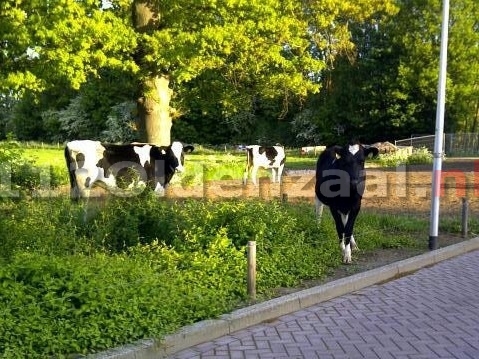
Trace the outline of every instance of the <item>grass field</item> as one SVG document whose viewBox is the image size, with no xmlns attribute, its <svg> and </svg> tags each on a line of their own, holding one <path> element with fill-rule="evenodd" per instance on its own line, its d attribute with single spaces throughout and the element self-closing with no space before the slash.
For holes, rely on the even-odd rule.
<svg viewBox="0 0 479 359">
<path fill-rule="evenodd" d="M 185 162 L 186 172 L 176 174 L 171 181 L 171 187 L 179 185 L 183 186 L 194 186 L 203 184 L 207 181 L 232 180 L 242 181 L 245 167 L 246 157 L 245 152 L 234 150 L 223 150 L 207 148 L 196 144 L 194 152 L 185 156 Z M 51 167 L 58 178 L 57 183 L 65 185 L 69 182 L 63 151 L 63 144 L 52 145 L 29 143 L 17 143 L 26 159 L 35 161 L 37 167 Z M 365 163 L 367 168 L 376 167 L 396 167 L 401 164 L 419 164 L 432 163 L 432 155 L 426 151 L 419 149 L 411 155 L 397 154 L 382 155 L 377 159 L 369 160 Z M 314 170 L 318 154 L 301 155 L 299 149 L 286 149 L 286 161 L 284 174 L 288 174 L 288 171 L 309 170 Z M 271 177 L 271 171 L 261 168 L 258 172 L 258 177 Z"/>
<path fill-rule="evenodd" d="M 198 151 L 187 155 L 185 160 L 187 171 L 179 177 L 182 177 L 182 181 L 191 182 L 195 182 L 199 180 L 242 179 L 246 155 L 244 152 L 232 152 L 206 151 L 201 149 Z M 42 167 L 51 166 L 66 169 L 63 148 L 55 146 L 45 146 L 43 147 L 25 147 L 24 152 L 26 157 L 35 161 L 36 165 Z M 314 169 L 317 157 L 313 155 L 300 156 L 299 150 L 288 150 L 286 156 L 286 163 L 285 170 L 310 170 Z M 258 176 L 271 176 L 271 171 L 263 169 L 258 170 Z M 202 174 L 201 178 L 198 178 L 197 174 Z"/>
<path fill-rule="evenodd" d="M 63 149 L 53 148 L 45 148 L 41 149 L 27 148 L 25 151 L 25 155 L 29 158 L 33 159 L 37 165 L 42 167 L 45 166 L 52 166 L 56 167 L 65 166 L 65 159 L 63 153 Z"/>
<path fill-rule="evenodd" d="M 226 152 L 210 153 L 194 152 L 187 155 L 186 161 L 198 164 L 233 163 L 243 166 L 246 156 L 244 152 L 224 153 Z M 65 163 L 63 148 L 25 148 L 25 155 L 34 159 L 39 166 L 50 165 L 56 166 L 58 165 L 63 166 Z M 314 169 L 317 156 L 311 155 L 307 155 L 301 156 L 297 150 L 287 151 L 287 169 Z"/>
</svg>

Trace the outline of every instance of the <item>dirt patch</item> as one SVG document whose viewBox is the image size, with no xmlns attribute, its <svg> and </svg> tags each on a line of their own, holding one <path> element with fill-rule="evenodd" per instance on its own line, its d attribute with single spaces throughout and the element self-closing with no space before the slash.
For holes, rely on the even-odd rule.
<svg viewBox="0 0 479 359">
<path fill-rule="evenodd" d="M 392 169 L 370 168 L 366 170 L 367 177 L 363 203 L 363 208 L 373 208 L 385 211 L 419 213 L 429 213 L 431 204 L 432 165 L 417 165 L 413 166 L 402 166 Z M 179 185 L 171 186 L 167 192 L 167 196 L 173 198 L 206 198 L 220 200 L 226 198 L 245 198 L 278 199 L 291 201 L 304 200 L 314 203 L 315 172 L 311 169 L 298 171 L 286 170 L 281 184 L 273 183 L 266 177 L 260 178 L 257 185 L 249 183 L 245 186 L 238 180 L 229 180 L 209 181 L 197 186 L 183 186 Z M 462 198 L 468 198 L 471 209 L 479 211 L 479 203 L 477 199 L 479 192 L 479 161 L 471 159 L 444 161 L 442 168 L 440 194 L 441 211 L 445 212 L 456 211 L 460 209 Z"/>
</svg>

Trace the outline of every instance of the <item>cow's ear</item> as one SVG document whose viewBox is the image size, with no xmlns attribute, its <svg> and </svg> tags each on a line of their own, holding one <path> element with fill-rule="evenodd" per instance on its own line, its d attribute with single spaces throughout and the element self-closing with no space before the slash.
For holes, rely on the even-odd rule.
<svg viewBox="0 0 479 359">
<path fill-rule="evenodd" d="M 193 151 L 194 150 L 194 146 L 190 145 L 185 145 L 187 146 L 184 146 L 183 150 L 185 153 L 189 153 Z"/>
<path fill-rule="evenodd" d="M 344 147 L 340 146 L 335 145 L 334 147 L 333 145 L 333 150 L 336 156 L 336 158 L 340 158 L 342 154 L 343 148 Z"/>
<path fill-rule="evenodd" d="M 332 146 L 333 151 L 338 154 L 340 154 L 342 150 L 343 147 L 342 146 L 334 145 L 336 146 Z"/>
</svg>

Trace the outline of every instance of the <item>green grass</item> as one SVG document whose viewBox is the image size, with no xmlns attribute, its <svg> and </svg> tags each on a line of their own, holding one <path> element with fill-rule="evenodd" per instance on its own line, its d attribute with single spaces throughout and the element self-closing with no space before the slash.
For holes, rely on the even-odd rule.
<svg viewBox="0 0 479 359">
<path fill-rule="evenodd" d="M 185 165 L 187 169 L 185 173 L 177 177 L 173 183 L 180 182 L 193 184 L 200 183 L 204 180 L 242 180 L 245 166 L 246 154 L 242 152 L 227 153 L 218 151 L 207 151 L 202 149 L 186 156 Z M 55 146 L 45 147 L 24 147 L 24 153 L 27 158 L 32 159 L 40 167 L 50 166 L 60 168 L 66 168 L 63 149 Z M 317 156 L 311 155 L 301 156 L 297 150 L 288 150 L 287 155 L 285 170 L 314 170 Z M 258 177 L 271 176 L 271 170 L 266 170 L 261 168 L 258 172 Z"/>
<path fill-rule="evenodd" d="M 58 167 L 62 166 L 66 168 L 65 160 L 63 152 L 63 148 L 57 149 L 59 148 L 45 148 L 41 149 L 35 148 L 25 148 L 25 156 L 35 161 L 36 165 L 42 167 L 49 166 Z"/>
<path fill-rule="evenodd" d="M 208 149 L 197 145 L 195 151 L 187 155 L 185 162 L 186 172 L 175 175 L 172 180 L 171 186 L 196 186 L 201 185 L 208 181 L 231 180 L 242 181 L 245 167 L 246 153 L 235 151 L 230 152 Z M 38 167 L 51 167 L 59 179 L 57 183 L 68 184 L 68 179 L 62 145 L 25 145 L 21 144 L 26 159 L 33 160 Z M 318 155 L 314 154 L 301 155 L 298 149 L 286 149 L 286 156 L 285 173 L 290 170 L 294 171 L 301 170 L 314 170 Z M 405 161 L 403 157 L 399 158 L 393 155 L 384 155 L 377 159 L 366 162 L 366 167 L 373 167 L 396 166 L 400 160 Z M 427 163 L 430 157 L 425 151 L 421 150 L 410 157 L 410 161 L 423 161 Z M 271 170 L 260 168 L 257 173 L 258 177 L 272 177 Z"/>
</svg>

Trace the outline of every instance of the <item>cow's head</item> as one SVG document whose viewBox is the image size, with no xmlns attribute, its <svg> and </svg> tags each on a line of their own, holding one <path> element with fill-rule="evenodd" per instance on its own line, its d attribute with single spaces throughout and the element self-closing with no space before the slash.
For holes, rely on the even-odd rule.
<svg viewBox="0 0 479 359">
<path fill-rule="evenodd" d="M 154 173 L 152 174 L 152 178 L 155 178 L 155 191 L 163 190 L 170 182 L 175 172 L 184 172 L 184 154 L 194 151 L 194 147 L 190 145 L 184 145 L 180 142 L 174 142 L 169 146 L 154 146 L 151 148 L 150 155 L 152 160 Z"/>
<path fill-rule="evenodd" d="M 174 170 L 178 172 L 183 172 L 184 170 L 184 154 L 192 152 L 195 148 L 191 145 L 184 145 L 180 142 L 176 141 L 171 144 L 171 150 L 173 158 L 171 162 L 175 164 Z"/>
<path fill-rule="evenodd" d="M 184 146 L 181 142 L 174 142 L 169 146 L 153 146 L 150 153 L 153 161 L 156 162 L 161 161 L 166 171 L 171 173 L 184 171 L 184 154 L 194 151 L 194 146 L 188 145 Z"/>
<path fill-rule="evenodd" d="M 365 185 L 365 175 L 364 166 L 366 158 L 368 158 L 370 154 L 375 155 L 374 148 L 366 148 L 357 142 L 351 142 L 345 146 L 334 146 L 334 151 L 337 157 L 336 164 L 336 168 L 347 173 L 349 184 L 351 189 L 361 195 L 364 193 Z"/>
</svg>

